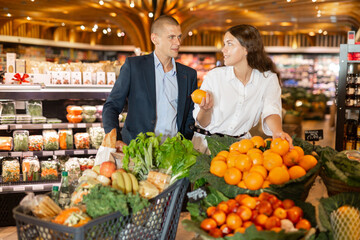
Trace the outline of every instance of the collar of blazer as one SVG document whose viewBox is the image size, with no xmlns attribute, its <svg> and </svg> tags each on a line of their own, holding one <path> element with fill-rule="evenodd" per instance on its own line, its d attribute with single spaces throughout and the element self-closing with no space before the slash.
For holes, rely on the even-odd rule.
<svg viewBox="0 0 360 240">
<path fill-rule="evenodd" d="M 184 67 L 180 64 L 176 62 L 176 67 L 178 87 L 178 107 L 177 122 L 179 129 L 180 127 L 184 116 L 185 104 L 187 95 L 188 83 L 189 79 L 187 75 Z M 155 78 L 154 57 L 153 53 L 144 56 L 146 63 L 144 64 L 145 70 L 143 73 L 143 78 L 146 79 L 146 83 L 150 100 L 155 110 L 156 108 L 156 95 Z"/>
</svg>

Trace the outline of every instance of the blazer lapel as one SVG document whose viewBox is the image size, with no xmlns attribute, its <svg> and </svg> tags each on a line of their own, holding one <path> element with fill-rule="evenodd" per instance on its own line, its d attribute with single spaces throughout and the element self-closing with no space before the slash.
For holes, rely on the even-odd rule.
<svg viewBox="0 0 360 240">
<path fill-rule="evenodd" d="M 150 53 L 152 54 L 146 55 L 146 57 L 145 62 L 143 66 L 138 66 L 146 69 L 143 72 L 142 70 L 143 78 L 145 81 L 147 88 L 148 95 L 153 106 L 156 112 L 156 96 L 155 77 L 154 58 L 154 53 Z"/>
<path fill-rule="evenodd" d="M 175 64 L 177 65 L 177 72 L 178 92 L 178 102 L 177 123 L 179 131 L 182 126 L 182 124 L 184 116 L 185 107 L 187 95 L 188 83 L 187 75 L 181 71 L 181 68 L 179 64 Z"/>
</svg>

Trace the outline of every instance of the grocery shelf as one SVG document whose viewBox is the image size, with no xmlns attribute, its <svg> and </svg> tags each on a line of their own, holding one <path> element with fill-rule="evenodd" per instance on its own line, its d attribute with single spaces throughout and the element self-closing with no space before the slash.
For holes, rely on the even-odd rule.
<svg viewBox="0 0 360 240">
<path fill-rule="evenodd" d="M 0 156 L 7 157 L 29 157 L 34 156 L 43 157 L 60 156 L 69 155 L 73 156 L 82 155 L 90 155 L 95 154 L 97 153 L 97 149 L 74 149 L 70 150 L 65 150 L 45 151 L 47 150 L 41 151 L 28 151 L 22 152 L 14 151 L 0 152 Z"/>
<path fill-rule="evenodd" d="M 48 124 L 50 123 L 44 124 L 4 124 L 0 125 L 0 130 L 8 130 L 8 131 L 12 130 L 27 129 L 25 130 L 36 129 L 71 129 L 80 128 L 99 127 L 103 127 L 102 123 L 96 122 L 94 123 L 64 123 Z"/>
<path fill-rule="evenodd" d="M 38 182 L 35 181 L 31 183 L 27 183 L 15 182 L 10 184 L 15 184 L 13 185 L 8 185 L 5 183 L 3 183 L 7 185 L 1 186 L 3 185 L 0 182 L 0 194 L 13 193 L 30 191 L 35 192 L 42 191 L 51 191 L 53 186 L 60 186 L 60 181 L 55 181 L 50 183 Z"/>
</svg>

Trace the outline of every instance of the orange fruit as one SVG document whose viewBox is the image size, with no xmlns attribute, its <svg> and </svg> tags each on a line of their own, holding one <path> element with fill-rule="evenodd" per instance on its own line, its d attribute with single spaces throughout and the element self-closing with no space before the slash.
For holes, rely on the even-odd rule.
<svg viewBox="0 0 360 240">
<path fill-rule="evenodd" d="M 247 175 L 248 174 L 250 173 L 247 171 L 243 172 L 242 171 L 242 176 L 243 174 L 242 179 L 243 181 Z"/>
<path fill-rule="evenodd" d="M 228 155 L 227 159 L 231 157 L 241 155 L 241 153 L 235 150 L 231 151 L 230 151 Z"/>
<path fill-rule="evenodd" d="M 251 190 L 257 190 L 261 188 L 263 184 L 264 180 L 261 174 L 257 172 L 253 171 L 255 172 L 251 172 L 245 177 L 244 182 L 247 188 Z"/>
<path fill-rule="evenodd" d="M 236 185 L 240 182 L 242 177 L 242 173 L 238 169 L 234 168 L 229 168 L 225 171 L 224 178 L 224 179 L 226 183 L 232 185 Z"/>
<path fill-rule="evenodd" d="M 226 161 L 228 168 L 235 167 L 235 165 L 236 159 L 240 156 L 238 155 L 232 155 L 228 157 Z"/>
<path fill-rule="evenodd" d="M 254 165 L 254 167 L 253 165 L 249 171 L 250 173 L 252 172 L 256 172 L 260 173 L 264 180 L 265 178 L 266 180 L 267 175 L 267 171 L 265 167 L 261 165 Z"/>
<path fill-rule="evenodd" d="M 201 104 L 203 98 L 206 98 L 206 91 L 204 91 L 200 89 L 196 89 L 191 95 L 191 97 L 194 103 L 199 104 Z"/>
<path fill-rule="evenodd" d="M 262 154 L 264 153 L 259 149 L 257 148 L 253 148 L 251 149 L 247 152 L 247 156 L 248 154 L 249 156 L 253 153 L 257 153 Z"/>
<path fill-rule="evenodd" d="M 290 151 L 286 153 L 283 157 L 284 164 L 289 167 L 293 166 L 297 164 L 298 164 L 299 160 L 299 155 L 297 151 L 298 150 L 291 149 Z"/>
<path fill-rule="evenodd" d="M 226 158 L 225 158 L 221 156 L 218 156 L 214 157 L 211 161 L 211 163 L 215 161 L 221 161 L 226 162 Z"/>
<path fill-rule="evenodd" d="M 230 154 L 232 153 L 230 152 L 237 151 L 238 147 L 239 149 L 240 141 L 236 142 L 235 141 L 232 145 L 231 143 L 229 150 Z"/>
<path fill-rule="evenodd" d="M 246 185 L 245 185 L 244 181 L 241 181 L 236 185 L 241 188 L 247 189 Z"/>
<path fill-rule="evenodd" d="M 262 153 L 261 153 L 253 152 L 255 153 L 247 154 L 250 158 L 252 162 L 253 165 L 261 165 L 263 164 L 263 160 L 264 158 Z"/>
<path fill-rule="evenodd" d="M 317 162 L 317 160 L 314 156 L 310 155 L 304 155 L 299 161 L 299 165 L 307 171 L 316 166 Z"/>
<path fill-rule="evenodd" d="M 283 184 L 289 181 L 290 177 L 288 171 L 281 167 L 276 167 L 271 170 L 270 171 L 268 177 L 269 175 L 269 180 L 271 184 Z"/>
<path fill-rule="evenodd" d="M 304 152 L 302 148 L 299 146 L 295 146 L 292 148 L 298 152 L 298 155 L 299 159 L 303 157 L 304 156 Z"/>
<path fill-rule="evenodd" d="M 266 148 L 268 145 L 268 142 L 271 142 L 269 144 L 271 144 L 271 143 L 273 139 L 271 138 L 266 138 L 265 140 L 264 138 L 265 146 Z M 270 146 L 271 145 L 269 145 L 269 146 Z"/>
<path fill-rule="evenodd" d="M 272 149 L 269 149 L 263 152 L 263 154 L 264 156 L 269 153 L 273 153 L 274 152 L 270 150 Z"/>
<path fill-rule="evenodd" d="M 310 230 L 311 226 L 311 224 L 308 220 L 304 219 L 300 219 L 298 223 L 297 223 L 295 227 L 298 229 L 301 229 Z"/>
<path fill-rule="evenodd" d="M 228 168 L 226 163 L 222 161 L 215 161 L 211 163 L 210 168 L 210 173 L 211 173 L 216 176 L 221 177 L 223 177 L 227 169 Z"/>
<path fill-rule="evenodd" d="M 236 229 L 235 228 L 234 233 L 240 232 L 239 233 L 243 234 L 244 232 L 245 234 L 246 228 L 242 227 L 240 227 Z M 228 238 L 230 235 L 227 235 Z"/>
<path fill-rule="evenodd" d="M 306 175 L 306 173 L 305 169 L 304 169 L 300 166 L 292 166 L 288 171 L 291 179 L 294 179 L 299 178 L 305 175 Z"/>
<path fill-rule="evenodd" d="M 281 167 L 283 165 L 283 161 L 280 155 L 276 153 L 270 152 L 268 154 L 264 155 L 264 159 L 263 164 L 265 168 L 269 171 L 276 167 Z"/>
<path fill-rule="evenodd" d="M 251 138 L 251 140 L 254 144 L 255 149 L 256 148 L 265 147 L 265 143 L 264 139 L 260 136 L 255 136 Z"/>
<path fill-rule="evenodd" d="M 244 154 L 240 154 L 235 160 L 235 167 L 241 171 L 244 172 L 249 170 L 252 166 L 252 162 L 249 156 L 248 156 Z"/>
<path fill-rule="evenodd" d="M 284 156 L 289 150 L 289 144 L 287 140 L 284 140 L 280 138 L 275 138 L 271 143 L 270 149 L 274 152 L 280 154 L 278 155 Z"/>
<path fill-rule="evenodd" d="M 243 139 L 238 142 L 235 143 L 230 146 L 230 151 L 234 151 L 235 150 L 241 152 L 239 153 L 244 153 L 246 154 L 250 149 L 254 148 L 254 143 L 249 139 Z"/>
<path fill-rule="evenodd" d="M 210 218 L 205 218 L 207 219 L 204 219 L 201 223 L 200 227 L 206 231 L 210 231 L 212 229 L 216 228 L 217 224 L 215 220 Z"/>
<path fill-rule="evenodd" d="M 227 217 L 226 222 L 227 226 L 231 229 L 234 230 L 242 226 L 242 221 L 240 217 L 241 216 L 239 216 L 235 213 L 230 213 Z"/>
<path fill-rule="evenodd" d="M 261 188 L 266 188 L 270 187 L 270 183 L 271 185 L 270 181 L 266 180 L 263 182 L 263 184 Z"/>
<path fill-rule="evenodd" d="M 240 216 L 243 221 L 247 221 L 247 220 L 251 219 L 252 215 L 252 213 L 251 209 L 246 206 L 240 206 L 239 208 L 238 206 L 236 213 Z"/>
<path fill-rule="evenodd" d="M 220 151 L 216 156 L 224 157 L 226 160 L 227 156 L 228 158 L 229 152 L 224 150 L 222 151 Z"/>
<path fill-rule="evenodd" d="M 239 203 L 241 204 L 239 205 L 245 206 L 251 209 L 255 209 L 255 208 L 257 204 L 257 202 L 255 198 L 250 196 L 246 196 L 242 198 Z"/>
</svg>

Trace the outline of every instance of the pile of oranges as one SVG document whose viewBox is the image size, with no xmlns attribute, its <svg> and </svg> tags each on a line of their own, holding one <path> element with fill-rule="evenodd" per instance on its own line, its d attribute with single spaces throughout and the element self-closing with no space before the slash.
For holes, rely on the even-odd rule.
<svg viewBox="0 0 360 240">
<path fill-rule="evenodd" d="M 223 177 L 226 183 L 232 185 L 236 185 L 241 188 L 252 190 L 257 190 L 261 188 L 267 188 L 271 184 L 283 184 L 290 180 L 302 177 L 317 164 L 317 159 L 311 155 L 304 155 L 303 149 L 297 145 L 290 149 L 288 141 L 280 138 L 272 139 L 264 139 L 259 136 L 255 136 L 250 139 L 243 139 L 231 145 L 229 151 L 221 151 L 212 159 L 209 172 L 218 177 Z M 264 152 L 259 149 L 266 147 L 267 141 L 271 141 L 270 148 Z"/>
<path fill-rule="evenodd" d="M 236 196 L 235 199 L 229 199 L 228 201 L 219 203 L 216 207 L 214 206 L 208 208 L 206 212 L 208 217 L 202 221 L 200 227 L 209 233 L 211 236 L 216 237 L 232 236 L 237 232 L 244 233 L 246 229 L 254 224 L 258 231 L 265 230 L 269 230 L 278 232 L 283 229 L 286 231 L 293 231 L 297 229 L 303 229 L 308 230 L 311 228 L 311 224 L 307 219 L 303 218 L 303 210 L 299 207 L 290 199 L 280 200 L 275 196 L 271 194 L 263 192 L 257 197 L 252 197 L 246 194 L 241 194 Z"/>
</svg>

